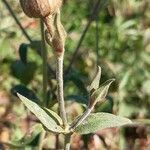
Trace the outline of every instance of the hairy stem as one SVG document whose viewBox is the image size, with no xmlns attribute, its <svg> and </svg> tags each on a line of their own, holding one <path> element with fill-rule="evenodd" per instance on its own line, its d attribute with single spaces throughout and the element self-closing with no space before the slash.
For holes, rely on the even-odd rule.
<svg viewBox="0 0 150 150">
<path fill-rule="evenodd" d="M 56 150 L 59 149 L 59 134 L 56 134 L 55 137 L 56 138 L 55 147 Z"/>
<path fill-rule="evenodd" d="M 48 81 L 47 76 L 47 51 L 45 41 L 44 26 L 43 22 L 42 21 L 41 19 L 40 23 L 41 21 L 41 31 L 42 45 L 42 53 L 43 67 L 43 105 L 46 106 L 47 104 L 47 81 L 48 83 L 47 79 Z"/>
<path fill-rule="evenodd" d="M 93 109 L 93 107 L 91 108 L 87 108 L 85 112 L 74 122 L 71 124 L 70 129 L 71 130 L 73 130 L 78 126 L 86 119 Z"/>
<path fill-rule="evenodd" d="M 66 135 L 65 136 L 65 150 L 70 150 L 70 146 L 71 146 L 70 142 L 71 138 L 71 134 L 70 133 Z"/>
<path fill-rule="evenodd" d="M 41 31 L 42 47 L 42 53 L 43 67 L 42 66 L 43 70 L 43 99 L 42 103 L 44 107 L 45 106 L 47 105 L 47 51 L 45 42 L 44 25 L 42 21 L 42 20 L 40 21 Z M 43 145 L 43 141 L 45 137 L 46 133 L 46 131 L 43 131 L 40 136 L 39 143 L 39 148 L 37 149 L 42 150 Z"/>
<path fill-rule="evenodd" d="M 46 133 L 45 129 L 44 132 L 43 130 L 40 136 L 38 148 L 38 150 L 42 150 L 43 148 L 43 141 L 45 137 Z"/>
<path fill-rule="evenodd" d="M 64 58 L 63 54 L 60 56 L 56 56 L 56 71 L 57 87 L 57 99 L 59 104 L 59 108 L 61 119 L 62 117 L 64 127 L 67 127 L 67 121 L 65 107 L 64 99 L 63 86 L 63 58 Z"/>
</svg>

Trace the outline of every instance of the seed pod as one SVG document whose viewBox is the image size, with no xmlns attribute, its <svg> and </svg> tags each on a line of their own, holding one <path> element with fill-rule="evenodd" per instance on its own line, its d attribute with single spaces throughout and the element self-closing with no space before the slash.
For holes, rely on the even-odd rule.
<svg viewBox="0 0 150 150">
<path fill-rule="evenodd" d="M 39 18 L 44 18 L 57 12 L 57 10 L 61 7 L 62 1 L 63 0 L 20 0 L 20 3 L 22 8 L 24 12 L 28 17 Z"/>
</svg>

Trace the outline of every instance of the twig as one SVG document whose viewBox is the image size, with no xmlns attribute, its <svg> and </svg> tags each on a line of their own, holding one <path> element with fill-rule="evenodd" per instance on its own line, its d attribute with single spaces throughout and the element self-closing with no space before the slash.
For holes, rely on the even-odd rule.
<svg viewBox="0 0 150 150">
<path fill-rule="evenodd" d="M 99 49 L 99 30 L 98 19 L 98 15 L 95 22 L 96 22 L 96 30 L 95 28 L 96 33 L 95 31 L 96 37 L 95 35 L 96 39 L 96 51 L 97 61 L 96 59 L 97 63 L 97 67 L 98 65 L 99 60 L 98 62 L 99 58 L 99 51 L 98 53 Z"/>
<path fill-rule="evenodd" d="M 56 138 L 55 147 L 56 150 L 59 149 L 59 134 L 56 134 L 55 137 Z"/>
<path fill-rule="evenodd" d="M 74 122 L 71 124 L 70 129 L 70 130 L 74 131 L 73 130 L 78 126 L 86 119 L 93 109 L 93 107 L 91 108 L 87 108 L 85 112 Z"/>
<path fill-rule="evenodd" d="M 20 22 L 11 8 L 9 4 L 6 0 L 2 0 L 2 1 L 5 5 L 14 19 L 18 25 L 25 36 L 30 43 L 32 42 L 32 40 L 23 27 Z"/>
<path fill-rule="evenodd" d="M 68 126 L 67 125 L 67 119 L 65 109 L 64 99 L 63 86 L 63 56 L 64 58 L 63 54 L 60 56 L 56 56 L 56 72 L 57 88 L 57 97 L 59 105 L 60 115 L 63 121 L 64 127 Z"/>
<path fill-rule="evenodd" d="M 92 12 L 89 18 L 86 26 L 81 36 L 76 48 L 70 61 L 70 63 L 66 71 L 66 74 L 70 71 L 71 67 L 75 60 L 80 47 L 87 32 L 92 22 L 97 15 L 100 10 L 100 4 L 101 0 L 97 0 L 97 1 L 94 6 L 92 10 Z"/>
<path fill-rule="evenodd" d="M 70 142 L 71 138 L 71 134 L 70 133 L 66 135 L 65 136 L 65 150 L 70 150 L 71 143 Z"/>
<path fill-rule="evenodd" d="M 40 19 L 41 32 L 42 46 L 41 50 L 42 49 L 41 55 L 42 53 L 43 65 L 43 105 L 46 106 L 47 104 L 47 79 L 48 81 L 47 76 L 47 52 L 45 40 L 44 25 L 42 21 Z"/>
<path fill-rule="evenodd" d="M 38 148 L 38 150 L 42 150 L 43 148 L 43 140 L 45 137 L 46 133 L 45 129 L 44 132 L 43 130 L 40 136 Z"/>
<path fill-rule="evenodd" d="M 40 20 L 41 33 L 42 47 L 42 51 L 43 67 L 43 99 L 42 103 L 44 107 L 45 106 L 47 105 L 47 51 L 45 43 L 45 38 L 44 29 L 44 25 L 42 21 Z M 45 129 L 44 132 L 43 130 L 40 136 L 39 142 L 39 146 L 38 149 L 41 150 L 42 150 L 43 145 L 43 141 L 45 137 L 46 133 Z"/>
</svg>

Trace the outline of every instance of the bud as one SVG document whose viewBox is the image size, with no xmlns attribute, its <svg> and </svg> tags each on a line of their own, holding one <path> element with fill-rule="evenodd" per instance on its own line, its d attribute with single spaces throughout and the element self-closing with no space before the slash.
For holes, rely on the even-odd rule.
<svg viewBox="0 0 150 150">
<path fill-rule="evenodd" d="M 37 18 L 44 18 L 57 12 L 60 7 L 61 7 L 62 1 L 63 0 L 20 0 L 20 3 L 23 10 L 26 15 L 30 17 Z"/>
</svg>

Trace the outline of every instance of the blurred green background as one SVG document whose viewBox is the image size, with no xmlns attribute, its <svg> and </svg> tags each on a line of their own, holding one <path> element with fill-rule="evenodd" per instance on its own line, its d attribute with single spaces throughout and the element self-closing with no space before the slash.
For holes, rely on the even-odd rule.
<svg viewBox="0 0 150 150">
<path fill-rule="evenodd" d="M 84 109 L 87 102 L 87 92 L 86 88 L 95 74 L 97 65 L 102 67 L 102 82 L 110 78 L 115 78 L 116 80 L 111 87 L 109 93 L 108 98 L 105 103 L 96 106 L 95 111 L 109 112 L 131 118 L 141 124 L 134 127 L 126 127 L 120 136 L 118 130 L 104 131 L 98 134 L 100 143 L 97 148 L 106 149 L 121 149 L 122 145 L 126 145 L 127 149 L 144 150 L 148 150 L 150 143 L 150 126 L 149 128 L 150 120 L 150 49 L 150 4 L 149 0 L 111 0 L 109 1 L 101 0 L 99 7 L 95 7 L 97 0 L 64 0 L 64 4 L 62 8 L 62 22 L 68 34 L 66 46 L 64 66 L 65 74 L 64 78 L 65 82 L 65 98 L 68 104 L 67 109 L 70 120 L 81 113 Z M 24 29 L 30 37 L 27 39 L 20 29 L 16 22 L 2 0 L 0 3 L 0 87 L 0 145 L 10 140 L 18 139 L 22 138 L 29 129 L 32 124 L 28 119 L 28 113 L 24 107 L 15 96 L 16 91 L 22 92 L 26 95 L 34 97 L 42 98 L 42 60 L 40 56 L 41 46 L 41 42 L 40 24 L 39 20 L 26 17 L 21 9 L 18 1 L 9 0 L 8 3 Z M 48 90 L 49 106 L 55 109 L 56 97 L 56 84 L 54 72 L 55 68 L 55 60 L 51 48 L 47 46 L 49 70 Z M 80 137 L 76 134 L 73 140 L 72 149 L 83 149 L 83 147 L 90 149 L 96 145 L 92 146 L 95 136 L 91 135 L 84 137 Z M 83 145 L 78 141 L 84 141 Z M 83 42 L 81 38 L 84 33 Z M 93 137 L 91 141 L 91 136 Z"/>
</svg>

